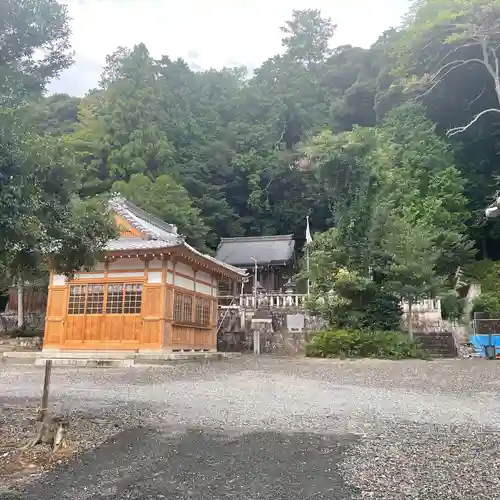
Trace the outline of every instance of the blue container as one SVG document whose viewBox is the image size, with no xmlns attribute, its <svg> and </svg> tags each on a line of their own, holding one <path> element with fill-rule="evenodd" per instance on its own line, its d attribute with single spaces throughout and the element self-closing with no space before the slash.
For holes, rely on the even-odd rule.
<svg viewBox="0 0 500 500">
<path fill-rule="evenodd" d="M 485 347 L 484 345 L 485 358 L 490 360 L 495 359 L 496 359 L 496 349 L 495 345 L 486 345 Z"/>
</svg>

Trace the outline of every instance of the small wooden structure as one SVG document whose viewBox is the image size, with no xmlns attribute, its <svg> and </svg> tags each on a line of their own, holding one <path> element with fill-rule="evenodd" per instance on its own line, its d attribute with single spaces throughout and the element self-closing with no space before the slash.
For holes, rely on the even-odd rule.
<svg viewBox="0 0 500 500">
<path fill-rule="evenodd" d="M 65 276 L 52 273 L 49 289 L 44 345 L 44 350 L 128 350 L 136 352 L 216 351 L 216 341 L 218 302 L 217 293 L 218 281 L 222 279 L 241 283 L 245 272 L 198 251 L 185 242 L 184 238 L 177 233 L 177 228 L 154 217 L 122 198 L 117 197 L 110 202 L 110 208 L 120 229 L 119 239 L 108 242 L 104 259 L 93 270 L 77 272 L 70 281 Z"/>
<path fill-rule="evenodd" d="M 217 250 L 216 258 L 235 267 L 248 270 L 252 277 L 244 285 L 243 290 L 221 290 L 221 295 L 230 295 L 253 294 L 255 267 L 257 267 L 257 274 L 256 279 L 258 292 L 281 292 L 285 284 L 293 273 L 296 261 L 295 250 L 295 242 L 292 235 L 271 236 L 222 238 Z"/>
</svg>

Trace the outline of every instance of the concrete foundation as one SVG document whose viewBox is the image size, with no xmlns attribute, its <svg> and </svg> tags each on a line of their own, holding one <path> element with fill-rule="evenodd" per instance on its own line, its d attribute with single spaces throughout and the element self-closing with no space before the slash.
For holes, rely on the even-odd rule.
<svg viewBox="0 0 500 500">
<path fill-rule="evenodd" d="M 123 367 L 146 366 L 158 366 L 187 361 L 200 362 L 215 361 L 239 356 L 239 353 L 206 352 L 193 352 L 137 353 L 132 351 L 126 352 L 117 351 L 113 352 L 93 351 L 49 351 L 27 352 L 7 351 L 0 354 L 0 362 L 11 364 L 29 364 L 37 366 L 44 366 L 47 360 L 51 359 L 54 366 L 97 367 Z"/>
</svg>

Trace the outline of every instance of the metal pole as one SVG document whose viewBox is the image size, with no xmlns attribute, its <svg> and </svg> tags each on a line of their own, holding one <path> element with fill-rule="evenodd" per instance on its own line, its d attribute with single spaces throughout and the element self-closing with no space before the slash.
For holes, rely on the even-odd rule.
<svg viewBox="0 0 500 500">
<path fill-rule="evenodd" d="M 309 297 L 310 293 L 310 263 L 309 248 L 309 244 L 306 244 L 306 261 L 308 277 L 307 280 L 307 294 Z"/>
</svg>

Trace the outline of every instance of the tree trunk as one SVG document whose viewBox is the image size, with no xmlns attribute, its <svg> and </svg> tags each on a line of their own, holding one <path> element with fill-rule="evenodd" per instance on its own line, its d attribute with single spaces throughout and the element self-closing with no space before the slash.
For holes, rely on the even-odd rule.
<svg viewBox="0 0 500 500">
<path fill-rule="evenodd" d="M 25 325 L 24 302 L 25 291 L 24 282 L 20 275 L 17 282 L 17 292 L 18 296 L 17 313 L 18 316 L 17 321 L 17 325 L 19 329 L 23 329 Z"/>
<path fill-rule="evenodd" d="M 408 334 L 411 341 L 415 340 L 414 339 L 413 331 L 412 314 L 412 299 L 408 299 Z"/>
</svg>

